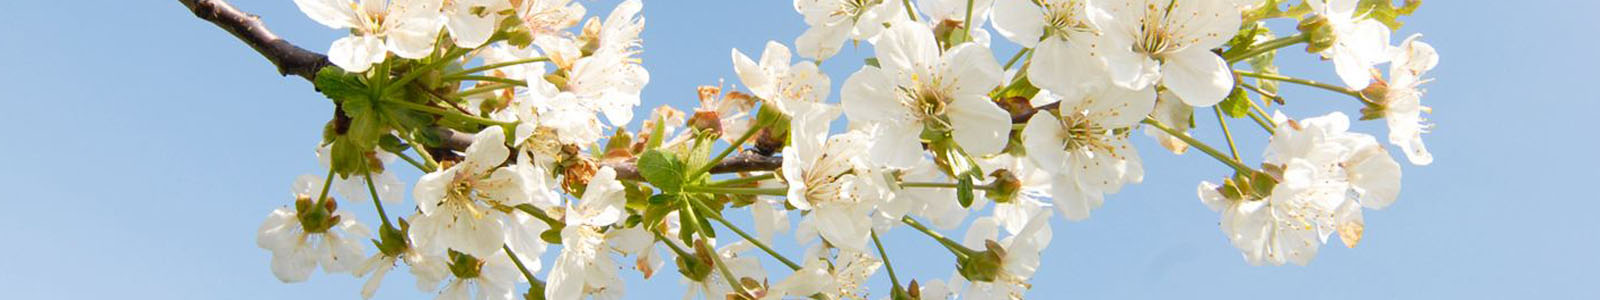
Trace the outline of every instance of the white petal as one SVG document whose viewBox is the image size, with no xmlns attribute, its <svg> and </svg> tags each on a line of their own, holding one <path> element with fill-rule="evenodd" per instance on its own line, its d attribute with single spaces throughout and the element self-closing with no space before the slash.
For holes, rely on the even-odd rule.
<svg viewBox="0 0 1600 300">
<path fill-rule="evenodd" d="M 1048 111 L 1040 111 L 1031 118 L 1023 130 L 1022 137 L 1024 146 L 1029 158 L 1043 170 L 1056 174 L 1064 174 L 1070 171 L 1066 169 L 1065 154 L 1066 145 L 1062 139 L 1060 120 Z"/>
<path fill-rule="evenodd" d="M 950 85 L 955 95 L 986 95 L 992 90 L 1001 84 L 1004 76 L 1003 71 L 988 48 L 972 43 L 966 43 L 952 48 L 942 57 L 943 65 L 946 69 L 941 72 L 948 80 L 954 80 Z"/>
<path fill-rule="evenodd" d="M 505 133 L 499 126 L 491 126 L 483 129 L 474 136 L 474 141 L 465 151 L 465 157 L 461 164 L 469 174 L 480 174 L 485 173 L 489 170 L 500 166 L 508 158 L 510 151 L 505 145 Z"/>
<path fill-rule="evenodd" d="M 1035 86 L 1045 89 L 1062 92 L 1068 97 L 1076 91 L 1083 90 L 1107 80 L 1109 72 L 1103 58 L 1093 55 L 1083 42 L 1075 42 L 1082 39 L 1075 39 L 1073 43 L 1055 37 L 1040 42 L 1029 61 L 1028 78 Z M 1012 1 L 1025 1 L 1023 0 L 1008 0 Z"/>
<path fill-rule="evenodd" d="M 864 66 L 848 78 L 841 89 L 841 102 L 844 112 L 851 122 L 899 122 L 909 118 L 910 108 L 900 104 L 895 86 L 881 69 L 869 66 Z"/>
<path fill-rule="evenodd" d="M 761 97 L 770 97 L 767 92 L 771 90 L 773 78 L 751 59 L 737 49 L 731 49 L 731 56 L 735 72 L 745 86 Z"/>
<path fill-rule="evenodd" d="M 954 100 L 947 113 L 952 124 L 952 137 L 969 155 L 984 156 L 1000 152 L 1007 145 L 1011 124 L 1010 114 L 983 96 L 976 97 L 959 97 Z"/>
<path fill-rule="evenodd" d="M 999 34 L 1025 48 L 1031 48 L 1039 42 L 1044 30 L 1044 16 L 1040 7 L 1027 0 L 997 0 L 994 5 L 993 16 L 993 27 Z"/>
<path fill-rule="evenodd" d="M 876 54 L 883 69 L 894 71 L 914 71 L 917 66 L 930 64 L 940 57 L 939 48 L 931 30 L 925 25 L 913 22 L 904 21 L 894 23 L 883 34 L 875 46 Z"/>
<path fill-rule="evenodd" d="M 350 0 L 294 0 L 294 2 L 300 10 L 313 20 L 319 23 L 334 29 L 355 28 L 361 26 L 357 16 L 355 12 L 350 9 L 354 7 Z"/>
<path fill-rule="evenodd" d="M 826 60 L 839 51 L 851 29 L 847 26 L 833 25 L 814 26 L 801 34 L 795 41 L 796 50 L 801 56 L 818 60 Z"/>
<path fill-rule="evenodd" d="M 1232 90 L 1234 83 L 1232 74 L 1225 61 L 1220 57 L 1206 49 L 1192 48 L 1178 53 L 1173 57 L 1169 58 L 1164 66 L 1163 84 L 1175 93 L 1187 104 L 1201 107 L 1210 106 L 1222 101 Z"/>
<path fill-rule="evenodd" d="M 363 35 L 351 35 L 337 40 L 332 44 L 328 53 L 330 62 L 349 72 L 365 72 L 372 64 L 382 62 L 387 55 L 387 51 L 382 45 L 382 41 L 375 37 Z"/>
</svg>

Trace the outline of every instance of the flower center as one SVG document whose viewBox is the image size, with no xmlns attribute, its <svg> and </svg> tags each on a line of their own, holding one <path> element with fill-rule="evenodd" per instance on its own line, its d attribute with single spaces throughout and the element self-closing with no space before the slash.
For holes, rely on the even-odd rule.
<svg viewBox="0 0 1600 300">
<path fill-rule="evenodd" d="M 1071 151 L 1080 150 L 1104 150 L 1109 153 L 1113 147 L 1108 141 L 1107 130 L 1087 115 L 1081 112 L 1070 112 L 1060 117 L 1062 129 L 1059 138 L 1065 141 L 1065 150 Z"/>
<path fill-rule="evenodd" d="M 1174 0 L 1164 7 L 1153 4 L 1146 5 L 1146 11 L 1140 19 L 1138 37 L 1133 44 L 1133 51 L 1146 54 L 1152 57 L 1159 59 L 1165 55 L 1182 48 L 1181 39 L 1177 31 L 1185 26 L 1176 23 L 1171 13 L 1178 1 Z"/>
<path fill-rule="evenodd" d="M 1046 27 L 1046 36 L 1066 39 L 1069 33 L 1074 32 L 1090 32 L 1091 28 L 1082 15 L 1085 10 L 1084 2 L 1076 1 L 1056 1 L 1044 3 Z"/>
</svg>

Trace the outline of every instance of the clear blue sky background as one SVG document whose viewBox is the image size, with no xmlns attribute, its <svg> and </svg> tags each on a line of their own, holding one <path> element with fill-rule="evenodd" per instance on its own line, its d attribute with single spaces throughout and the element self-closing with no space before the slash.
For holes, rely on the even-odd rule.
<svg viewBox="0 0 1600 300">
<path fill-rule="evenodd" d="M 280 284 L 268 270 L 269 253 L 254 246 L 255 230 L 269 210 L 289 203 L 288 187 L 296 175 L 321 172 L 311 153 L 332 106 L 301 79 L 279 77 L 272 66 L 228 34 L 191 16 L 177 1 L 97 1 L 3 1 L 0 11 L 0 192 L 0 298 L 287 299 L 355 298 L 361 282 L 347 275 L 316 274 L 308 283 Z M 1423 103 L 1434 108 L 1435 132 L 1425 136 L 1438 161 L 1430 167 L 1406 167 L 1401 201 L 1386 210 L 1367 212 L 1368 233 L 1357 250 L 1329 244 L 1308 267 L 1251 267 L 1216 228 L 1217 215 L 1194 199 L 1195 183 L 1224 176 L 1224 168 L 1198 155 L 1175 156 L 1159 150 L 1146 138 L 1137 139 L 1149 173 L 1144 182 L 1114 196 L 1087 222 L 1056 221 L 1056 235 L 1030 295 L 1040 298 L 1525 298 L 1600 299 L 1600 199 L 1592 190 L 1600 173 L 1593 113 L 1600 110 L 1595 88 L 1600 27 L 1592 14 L 1600 5 L 1592 1 L 1429 1 L 1394 40 L 1422 31 L 1444 57 Z M 671 104 L 684 109 L 694 98 L 694 87 L 724 78 L 736 84 L 727 55 L 730 47 L 755 55 L 769 38 L 789 43 L 805 28 L 787 1 L 657 1 L 646 4 L 645 63 L 654 77 L 644 94 L 647 105 Z M 342 34 L 306 19 L 289 0 L 238 0 L 237 6 L 260 15 L 282 36 L 318 51 Z M 888 248 L 904 278 L 949 278 L 952 260 L 923 238 L 905 230 L 890 233 Z M 1289 112 L 1302 118 L 1334 108 L 1355 116 L 1357 107 L 1349 99 L 1312 90 L 1291 89 Z M 682 290 L 671 271 L 649 283 L 628 272 L 630 298 L 676 297 Z M 1292 74 L 1334 82 L 1332 66 L 1301 55 L 1288 55 L 1284 68 Z M 378 297 L 386 299 L 427 299 L 402 271 L 392 275 Z M 850 48 L 824 67 L 838 86 L 870 51 Z M 1259 159 L 1262 134 L 1240 121 L 1244 155 Z M 615 1 L 585 2 L 593 13 L 606 13 Z M 375 219 L 370 207 L 346 204 L 370 224 Z M 1363 122 L 1356 129 L 1383 136 L 1380 122 Z M 881 271 L 873 283 L 882 296 L 887 283 Z M 1200 138 L 1220 139 L 1209 127 Z M 1003 46 L 995 52 L 1008 55 L 1016 48 Z M 791 241 L 779 247 L 798 254 Z M 1215 122 L 1202 113 L 1202 127 Z"/>
</svg>

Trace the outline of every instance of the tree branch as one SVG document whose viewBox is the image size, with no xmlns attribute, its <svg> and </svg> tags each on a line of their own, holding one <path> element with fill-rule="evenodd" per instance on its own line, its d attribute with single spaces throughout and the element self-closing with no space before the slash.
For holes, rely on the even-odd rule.
<svg viewBox="0 0 1600 300">
<path fill-rule="evenodd" d="M 199 18 L 210 22 L 244 42 L 275 65 L 282 76 L 296 75 L 313 82 L 318 70 L 330 64 L 326 55 L 299 47 L 279 37 L 272 32 L 261 22 L 259 17 L 239 10 L 224 0 L 178 0 Z"/>
<path fill-rule="evenodd" d="M 269 30 L 259 17 L 242 11 L 223 0 L 178 0 L 199 18 L 208 21 L 230 33 L 251 47 L 275 65 L 283 76 L 295 75 L 313 82 L 317 72 L 322 68 L 331 64 L 326 55 L 299 47 L 277 36 Z M 727 173 L 776 170 L 781 166 L 781 158 L 763 155 L 747 151 L 727 158 L 710 170 L 711 173 Z M 444 140 L 444 148 L 459 151 L 465 150 L 473 142 L 473 134 L 460 132 L 440 127 L 429 128 Z M 603 165 L 614 168 L 621 179 L 643 180 L 633 162 L 607 162 Z"/>
</svg>

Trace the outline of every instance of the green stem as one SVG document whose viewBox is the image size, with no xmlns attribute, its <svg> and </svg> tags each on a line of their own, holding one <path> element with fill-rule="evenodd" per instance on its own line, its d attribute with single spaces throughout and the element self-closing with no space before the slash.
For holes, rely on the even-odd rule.
<svg viewBox="0 0 1600 300">
<path fill-rule="evenodd" d="M 965 27 L 964 33 L 966 34 L 965 40 L 970 41 L 972 40 L 971 32 L 975 26 L 971 23 L 974 5 L 975 0 L 966 0 L 966 7 L 965 16 L 963 20 L 962 26 Z"/>
<path fill-rule="evenodd" d="M 438 59 L 419 69 L 414 68 L 410 70 L 404 75 L 383 88 L 384 94 L 388 93 L 390 89 L 405 85 L 431 70 L 436 69 L 462 55 L 468 53 L 468 49 L 453 49 Z"/>
<path fill-rule="evenodd" d="M 683 190 L 687 192 L 709 193 L 716 194 L 762 195 L 777 196 L 783 196 L 787 195 L 787 187 L 771 188 L 751 188 L 729 187 L 705 186 L 684 186 Z"/>
<path fill-rule="evenodd" d="M 914 8 L 909 0 L 903 0 L 902 3 L 905 10 L 908 16 L 911 21 L 918 21 L 918 18 L 914 9 Z"/>
<path fill-rule="evenodd" d="M 1300 32 L 1296 34 L 1262 43 L 1253 48 L 1248 49 L 1235 56 L 1224 56 L 1225 60 L 1230 64 L 1260 55 L 1265 53 L 1296 44 L 1307 41 L 1308 37 Z"/>
<path fill-rule="evenodd" d="M 900 186 L 904 188 L 959 188 L 960 186 L 956 183 L 923 182 L 901 182 Z M 994 189 L 994 186 L 984 185 L 973 185 L 973 189 L 989 191 Z"/>
<path fill-rule="evenodd" d="M 776 178 L 776 173 L 767 173 L 759 175 L 742 177 L 731 179 L 711 182 L 706 185 L 709 186 L 719 186 L 723 187 L 730 186 L 737 186 Z"/>
<path fill-rule="evenodd" d="M 1241 76 L 1270 80 L 1292 83 L 1318 88 L 1343 94 L 1353 97 L 1367 105 L 1375 105 L 1373 103 L 1362 96 L 1359 91 L 1340 86 L 1318 82 L 1310 80 L 1284 76 L 1273 74 L 1268 74 L 1240 71 L 1234 71 L 1234 73 Z"/>
<path fill-rule="evenodd" d="M 391 225 L 384 209 L 382 205 L 370 172 L 368 172 L 363 176 L 371 194 L 372 199 L 377 212 L 380 216 L 383 227 L 390 227 Z"/>
<path fill-rule="evenodd" d="M 536 57 L 534 58 L 530 58 L 485 65 L 456 72 L 449 73 L 444 77 L 453 77 L 481 72 L 505 67 L 530 63 L 549 61 L 550 59 L 546 57 Z"/>
<path fill-rule="evenodd" d="M 799 270 L 801 266 L 780 254 L 760 240 L 755 238 L 714 212 L 705 204 L 698 201 L 688 200 L 698 209 L 705 212 L 701 214 L 713 220 L 717 221 L 747 241 L 755 245 L 793 270 Z"/>
<path fill-rule="evenodd" d="M 762 126 L 755 126 L 748 129 L 739 137 L 710 160 L 703 166 L 690 173 L 692 178 L 695 176 L 711 171 L 709 170 L 737 150 L 763 128 Z"/>
<path fill-rule="evenodd" d="M 482 125 L 499 126 L 506 126 L 515 125 L 515 122 L 508 122 L 495 120 L 472 115 L 448 109 L 421 104 L 404 101 L 387 100 L 383 100 L 383 102 L 397 105 L 405 108 L 434 114 L 442 117 L 477 123 Z"/>
<path fill-rule="evenodd" d="M 1256 171 L 1237 160 L 1231 159 L 1227 156 L 1214 148 L 1184 133 L 1171 128 L 1151 118 L 1147 117 L 1142 123 L 1150 125 L 1170 135 L 1178 138 L 1193 147 L 1198 149 L 1217 160 L 1231 167 L 1241 173 L 1252 173 Z"/>
<path fill-rule="evenodd" d="M 886 252 L 878 236 L 875 231 L 870 231 L 870 235 L 883 261 L 892 283 L 893 288 L 896 290 L 902 289 L 897 276 Z"/>
<path fill-rule="evenodd" d="M 319 195 L 315 203 L 320 207 L 323 201 L 326 199 L 331 186 L 331 183 L 336 173 L 330 168 Z"/>
<path fill-rule="evenodd" d="M 933 231 L 909 216 L 905 216 L 900 220 L 904 223 L 929 236 L 937 241 L 943 246 L 954 254 L 963 259 L 977 253 L 976 251 L 967 248 L 959 243 L 953 241 L 939 233 Z"/>
<path fill-rule="evenodd" d="M 409 144 L 411 145 L 413 150 L 418 153 L 425 163 L 425 168 L 421 168 L 422 171 L 431 173 L 439 168 L 439 163 L 424 149 L 422 144 L 418 143 L 408 134 L 398 134 L 398 136 L 405 140 Z"/>
<path fill-rule="evenodd" d="M 425 170 L 429 169 L 424 164 L 409 156 L 404 154 L 404 152 L 390 152 L 399 157 L 403 160 L 420 170 Z"/>
<path fill-rule="evenodd" d="M 1032 50 L 1031 48 L 1022 48 L 1004 64 L 1002 70 L 1008 70 L 1016 63 L 1026 54 Z"/>
<path fill-rule="evenodd" d="M 452 95 L 454 97 L 466 97 L 487 92 L 491 92 L 503 89 L 516 87 L 516 85 L 504 83 L 496 83 L 488 85 L 474 88 L 458 92 Z"/>
<path fill-rule="evenodd" d="M 712 252 L 709 256 L 712 258 L 714 264 L 722 275 L 724 279 L 736 293 L 747 296 L 751 295 L 738 281 L 722 259 L 720 254 L 713 248 L 707 245 L 708 250 Z M 705 239 L 699 239 L 696 243 L 704 244 Z"/>
<path fill-rule="evenodd" d="M 1223 132 L 1226 140 L 1228 144 L 1231 156 L 1235 161 L 1241 160 L 1230 129 L 1229 128 L 1220 106 L 1213 106 L 1214 112 L 1216 115 L 1219 125 Z"/>
<path fill-rule="evenodd" d="M 544 222 L 554 228 L 567 226 L 564 222 L 555 219 L 551 217 L 542 210 L 530 204 L 523 204 L 515 206 L 514 208 L 530 215 Z"/>
<path fill-rule="evenodd" d="M 503 245 L 503 249 L 514 264 L 527 280 L 531 283 L 537 284 L 538 280 L 526 266 L 520 260 L 514 251 L 507 245 Z"/>
<path fill-rule="evenodd" d="M 442 80 L 447 81 L 474 81 L 485 82 L 502 83 L 523 86 L 527 85 L 526 81 L 512 79 L 492 76 L 468 75 L 452 75 L 443 77 Z"/>
</svg>

